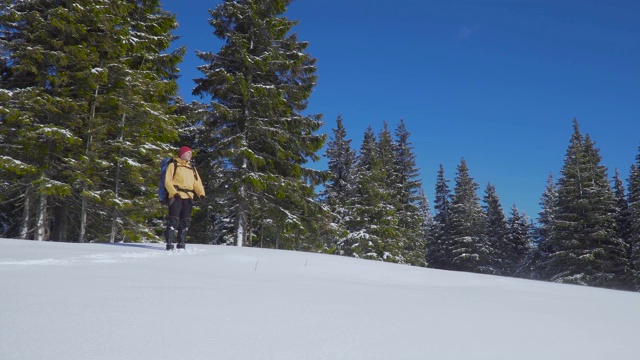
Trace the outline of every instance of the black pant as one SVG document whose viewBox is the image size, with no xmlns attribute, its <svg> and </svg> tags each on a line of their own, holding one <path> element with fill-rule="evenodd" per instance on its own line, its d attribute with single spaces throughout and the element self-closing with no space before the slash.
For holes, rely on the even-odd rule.
<svg viewBox="0 0 640 360">
<path fill-rule="evenodd" d="M 193 199 L 174 198 L 175 200 L 169 207 L 169 218 L 173 217 L 177 218 L 181 221 L 184 219 L 190 219 L 193 205 Z"/>
<path fill-rule="evenodd" d="M 193 205 L 193 199 L 182 199 L 177 197 L 169 207 L 169 213 L 167 219 L 167 227 L 165 237 L 168 244 L 171 244 L 174 238 L 174 231 L 178 229 L 178 240 L 180 244 L 185 244 L 187 233 L 191 218 L 191 213 Z"/>
</svg>

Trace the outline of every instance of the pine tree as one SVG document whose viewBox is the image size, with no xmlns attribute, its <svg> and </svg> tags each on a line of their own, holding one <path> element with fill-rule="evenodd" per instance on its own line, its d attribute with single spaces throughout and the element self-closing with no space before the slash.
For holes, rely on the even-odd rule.
<svg viewBox="0 0 640 360">
<path fill-rule="evenodd" d="M 429 234 L 425 257 L 429 267 L 441 269 L 445 269 L 452 260 L 449 253 L 446 248 L 446 240 L 449 236 L 451 211 L 451 192 L 448 185 L 449 180 L 445 178 L 443 165 L 440 164 L 437 176 L 435 188 L 435 201 L 434 206 L 435 214 L 433 219 L 433 223 L 430 229 Z"/>
<path fill-rule="evenodd" d="M 520 277 L 529 278 L 532 270 L 531 264 L 527 260 L 532 251 L 531 226 L 525 214 L 520 213 L 515 203 L 511 209 L 510 215 L 507 221 L 508 230 L 507 241 L 510 247 L 510 252 L 508 260 L 509 271 L 508 275 Z"/>
<path fill-rule="evenodd" d="M 557 212 L 557 187 L 554 181 L 552 173 L 547 177 L 547 184 L 539 202 L 541 210 L 538 214 L 538 218 L 537 225 L 532 228 L 532 248 L 526 259 L 523 269 L 527 269 L 528 277 L 532 279 L 546 279 L 550 277 L 546 272 L 546 262 L 549 255 L 552 251 L 550 239 L 554 224 L 555 216 Z"/>
<path fill-rule="evenodd" d="M 107 90 L 98 104 L 97 111 L 108 111 L 112 116 L 110 122 L 117 125 L 107 135 L 106 139 L 93 144 L 94 148 L 100 147 L 104 153 L 103 158 L 110 159 L 113 164 L 103 197 L 111 211 L 110 242 L 120 239 L 136 239 L 152 238 L 148 224 L 153 215 L 157 216 L 158 205 L 156 195 L 159 159 L 169 153 L 175 153 L 175 147 L 170 144 L 177 139 L 177 130 L 183 118 L 175 114 L 175 106 L 182 101 L 177 97 L 177 68 L 186 50 L 182 48 L 167 52 L 174 38 L 172 31 L 177 28 L 176 16 L 162 10 L 159 0 L 127 1 L 126 13 L 122 21 L 127 25 L 125 56 L 119 63 L 114 62 L 110 69 Z"/>
<path fill-rule="evenodd" d="M 480 264 L 482 272 L 500 275 L 508 275 L 512 272 L 514 259 L 514 254 L 513 247 L 509 242 L 509 230 L 506 217 L 495 188 L 496 187 L 489 183 L 486 188 L 485 192 L 484 201 L 485 205 L 483 206 L 485 214 L 486 222 L 484 234 L 484 239 L 488 252 L 486 255 L 486 263 Z"/>
<path fill-rule="evenodd" d="M 638 149 L 639 153 L 636 157 L 636 163 L 631 165 L 630 174 L 628 180 L 628 195 L 629 217 L 629 241 L 631 248 L 631 270 L 635 273 L 635 277 L 634 281 L 636 290 L 640 290 L 640 146 Z"/>
<path fill-rule="evenodd" d="M 333 137 L 327 144 L 327 148 L 325 154 L 328 160 L 328 166 L 331 177 L 326 185 L 325 197 L 324 201 L 328 204 L 332 212 L 341 219 L 347 216 L 344 206 L 349 200 L 355 188 L 354 169 L 356 158 L 356 153 L 351 147 L 351 139 L 347 139 L 347 132 L 343 124 L 342 117 L 339 116 L 336 121 L 336 129 L 333 129 Z"/>
<path fill-rule="evenodd" d="M 618 288 L 628 287 L 628 267 L 625 260 L 624 243 L 616 236 L 615 219 L 615 199 L 607 178 L 606 169 L 601 163 L 601 158 L 589 136 L 584 136 L 580 133 L 578 122 L 574 120 L 574 130 L 561 172 L 561 176 L 558 182 L 558 194 L 556 211 L 552 229 L 548 243 L 551 252 L 545 264 L 552 281 Z"/>
<path fill-rule="evenodd" d="M 348 233 L 345 228 L 346 224 L 350 217 L 350 212 L 348 205 L 354 195 L 355 187 L 354 169 L 356 158 L 356 153 L 351 147 L 351 139 L 347 139 L 347 131 L 343 124 L 342 116 L 338 116 L 336 123 L 336 127 L 333 131 L 333 136 L 327 144 L 327 148 L 324 155 L 327 157 L 329 172 L 331 177 L 325 185 L 325 189 L 320 195 L 322 202 L 327 205 L 331 214 L 331 223 L 330 228 L 323 232 L 323 240 L 325 251 L 334 252 L 346 242 L 346 237 Z"/>
<path fill-rule="evenodd" d="M 392 134 L 389 128 L 388 122 L 384 121 L 382 129 L 378 134 L 377 149 L 380 166 L 381 180 L 379 187 L 383 194 L 384 201 L 383 206 L 389 207 L 388 216 L 393 216 L 393 219 L 386 220 L 381 253 L 385 261 L 389 261 L 403 263 L 407 261 L 407 252 L 411 239 L 404 236 L 401 225 L 402 217 L 400 210 L 402 201 L 399 197 L 399 193 L 398 189 L 401 188 L 401 176 L 397 156 L 397 147 Z M 374 222 L 372 225 L 377 226 Z"/>
<path fill-rule="evenodd" d="M 422 183 L 419 177 L 419 170 L 416 165 L 416 157 L 409 139 L 411 134 L 406 127 L 405 120 L 401 120 L 395 131 L 394 152 L 394 167 L 396 183 L 393 189 L 397 210 L 396 208 L 400 238 L 404 240 L 404 256 L 411 265 L 426 266 L 424 253 L 426 248 L 426 224 L 430 223 L 430 215 L 428 207 L 428 201 L 422 189 Z"/>
<path fill-rule="evenodd" d="M 370 125 L 365 132 L 357 160 L 355 170 L 356 187 L 351 206 L 352 210 L 351 218 L 347 221 L 346 225 L 349 232 L 348 241 L 345 245 L 345 254 L 370 259 L 400 262 L 403 260 L 397 258 L 397 254 L 388 251 L 397 234 L 395 232 L 397 228 L 394 206 L 390 202 L 390 194 L 387 190 L 386 180 L 387 176 L 382 164 L 380 146 Z"/>
<path fill-rule="evenodd" d="M 206 63 L 199 68 L 205 76 L 195 80 L 196 84 L 193 94 L 211 98 L 208 114 L 203 120 L 202 145 L 212 157 L 224 159 L 226 174 L 224 188 L 230 190 L 230 216 L 235 224 L 235 242 L 237 246 L 250 245 L 253 239 L 263 239 L 273 246 L 291 247 L 299 236 L 311 231 L 308 226 L 322 209 L 313 202 L 315 186 L 325 179 L 322 172 L 304 167 L 309 160 L 319 160 L 317 152 L 324 144 L 326 136 L 313 134 L 322 126 L 320 115 L 301 115 L 307 106 L 309 97 L 316 83 L 316 60 L 305 52 L 309 43 L 298 41 L 296 34 L 288 34 L 296 23 L 282 16 L 291 0 L 226 0 L 212 11 L 210 23 L 214 28 L 214 34 L 225 43 L 217 53 L 197 52 L 198 57 Z M 211 176 L 212 166 L 203 166 L 202 171 Z M 271 231 L 264 234 L 256 233 L 270 227 Z"/>
<path fill-rule="evenodd" d="M 556 185 L 553 179 L 553 175 L 550 174 L 547 180 L 547 185 L 539 203 L 541 206 L 541 210 L 538 214 L 538 226 L 535 231 L 535 242 L 536 246 L 541 248 L 544 252 L 545 246 L 550 238 L 550 235 L 552 231 L 554 222 L 557 204 L 557 197 L 558 197 Z"/>
<path fill-rule="evenodd" d="M 425 262 L 422 266 L 427 266 L 425 254 L 426 252 L 428 242 L 432 235 L 431 232 L 434 226 L 435 221 L 432 214 L 430 209 L 430 205 L 426 195 L 422 187 L 419 191 L 417 203 L 418 210 L 420 214 L 420 217 L 423 221 L 421 225 L 424 242 L 424 246 L 423 251 L 421 255 Z"/>
<path fill-rule="evenodd" d="M 625 245 L 626 259 L 632 272 L 635 271 L 633 264 L 633 243 L 631 237 L 632 230 L 631 221 L 631 215 L 629 205 L 628 198 L 625 192 L 625 187 L 623 181 L 620 176 L 618 169 L 616 167 L 613 181 L 614 185 L 613 189 L 614 193 L 616 206 L 615 213 L 616 233 L 617 237 L 623 241 Z"/>
<path fill-rule="evenodd" d="M 487 264 L 488 250 L 483 234 L 485 219 L 477 193 L 479 186 L 469 174 L 469 170 L 463 158 L 457 169 L 453 194 L 451 198 L 449 226 L 445 240 L 445 249 L 450 253 L 451 263 L 445 266 L 452 270 L 475 272 L 482 272 L 486 271 L 485 265 Z"/>
</svg>

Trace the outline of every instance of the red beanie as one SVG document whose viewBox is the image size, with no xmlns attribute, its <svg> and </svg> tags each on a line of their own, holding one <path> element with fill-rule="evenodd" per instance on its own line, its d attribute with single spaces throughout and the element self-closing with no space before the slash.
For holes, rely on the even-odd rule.
<svg viewBox="0 0 640 360">
<path fill-rule="evenodd" d="M 179 157 L 182 157 L 183 154 L 187 152 L 191 152 L 192 150 L 192 149 L 186 146 L 182 146 L 179 151 Z"/>
</svg>

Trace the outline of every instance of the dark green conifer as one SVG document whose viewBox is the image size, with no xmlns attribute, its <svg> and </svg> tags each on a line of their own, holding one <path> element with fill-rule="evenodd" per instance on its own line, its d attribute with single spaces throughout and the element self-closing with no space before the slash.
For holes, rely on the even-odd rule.
<svg viewBox="0 0 640 360">
<path fill-rule="evenodd" d="M 629 178 L 628 179 L 628 193 L 629 215 L 629 241 L 631 248 L 631 254 L 632 260 L 630 265 L 635 276 L 634 281 L 636 290 L 640 290 L 640 146 L 638 149 L 639 153 L 636 157 L 636 163 L 631 165 Z"/>
<path fill-rule="evenodd" d="M 351 206 L 352 210 L 350 218 L 347 222 L 347 228 L 349 232 L 349 240 L 346 245 L 347 255 L 350 250 L 353 256 L 388 261 L 401 262 L 402 259 L 397 258 L 397 254 L 389 251 L 396 236 L 396 224 L 395 209 L 390 202 L 390 193 L 386 190 L 388 186 L 385 182 L 387 175 L 382 165 L 380 146 L 370 125 L 365 132 L 357 160 L 355 170 L 356 187 Z"/>
<path fill-rule="evenodd" d="M 510 250 L 508 260 L 508 275 L 527 278 L 531 278 L 532 264 L 528 260 L 532 252 L 531 223 L 527 221 L 526 214 L 520 213 L 515 203 L 511 209 L 510 215 L 507 221 L 508 230 L 507 241 Z"/>
<path fill-rule="evenodd" d="M 434 268 L 445 269 L 452 260 L 450 252 L 446 248 L 446 240 L 449 236 L 451 211 L 451 192 L 448 184 L 449 180 L 445 178 L 443 165 L 440 164 L 437 176 L 435 188 L 435 198 L 434 207 L 435 213 L 432 225 L 430 228 L 428 242 L 426 245 L 426 252 L 425 256 L 428 266 Z"/>
<path fill-rule="evenodd" d="M 451 197 L 449 226 L 445 240 L 445 252 L 450 253 L 447 257 L 451 258 L 451 262 L 444 265 L 449 269 L 461 271 L 478 272 L 487 271 L 484 267 L 487 263 L 488 251 L 485 240 L 483 235 L 484 231 L 485 217 L 480 204 L 480 200 L 477 194 L 479 186 L 469 174 L 469 170 L 463 158 L 457 169 L 454 190 Z"/>
<path fill-rule="evenodd" d="M 489 183 L 486 188 L 484 199 L 485 226 L 484 233 L 484 241 L 487 251 L 484 264 L 480 264 L 483 272 L 500 275 L 508 275 L 511 273 L 514 254 L 513 247 L 509 242 L 509 231 L 506 217 L 498 196 L 495 186 Z"/>
<path fill-rule="evenodd" d="M 599 152 L 588 135 L 584 136 L 580 133 L 578 122 L 574 120 L 574 130 L 561 172 L 561 176 L 558 182 L 558 194 L 552 229 L 547 244 L 550 253 L 544 265 L 551 281 L 617 288 L 628 287 L 628 268 L 625 257 L 624 243 L 617 237 L 615 219 L 615 198 L 610 186 L 605 168 L 601 163 Z"/>
<path fill-rule="evenodd" d="M 618 169 L 616 167 L 613 182 L 613 188 L 616 206 L 615 212 L 616 232 L 617 237 L 624 242 L 627 261 L 632 272 L 635 272 L 635 268 L 633 265 L 633 243 L 631 235 L 632 231 L 631 220 L 631 216 L 627 194 L 626 193 L 624 184 L 620 176 Z"/>
<path fill-rule="evenodd" d="M 431 217 L 428 207 L 428 201 L 422 189 L 422 183 L 419 177 L 419 170 L 416 163 L 416 159 L 410 139 L 410 133 L 402 119 L 395 130 L 393 171 L 395 172 L 394 179 L 394 186 L 390 189 L 394 195 L 394 200 L 396 204 L 396 215 L 398 219 L 398 227 L 399 239 L 403 245 L 402 251 L 407 262 L 413 265 L 420 266 L 426 266 L 424 253 L 426 248 L 426 226 L 431 223 Z"/>
<path fill-rule="evenodd" d="M 303 115 L 316 82 L 316 60 L 306 53 L 308 43 L 299 41 L 296 34 L 290 32 L 297 23 L 283 16 L 291 0 L 226 0 L 211 11 L 211 22 L 216 37 L 225 43 L 217 53 L 200 52 L 196 55 L 206 63 L 199 68 L 205 76 L 195 80 L 196 86 L 193 93 L 210 99 L 209 110 L 203 120 L 202 145 L 212 157 L 224 159 L 226 170 L 224 188 L 230 192 L 229 217 L 235 222 L 234 241 L 237 246 L 250 245 L 255 239 L 271 246 L 293 248 L 299 239 L 312 231 L 309 226 L 321 210 L 314 202 L 314 187 L 324 180 L 324 173 L 304 166 L 310 160 L 319 160 L 317 153 L 325 143 L 325 136 L 315 134 L 322 124 L 320 115 Z M 203 166 L 202 170 L 211 177 L 212 167 Z"/>
</svg>

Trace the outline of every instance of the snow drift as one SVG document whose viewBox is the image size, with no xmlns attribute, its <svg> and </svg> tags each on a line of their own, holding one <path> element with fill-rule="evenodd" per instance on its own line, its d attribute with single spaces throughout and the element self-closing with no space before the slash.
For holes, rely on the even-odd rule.
<svg viewBox="0 0 640 360">
<path fill-rule="evenodd" d="M 42 360 L 101 359 L 238 359 L 346 359 L 407 359 L 568 360 L 638 359 L 634 346 L 640 317 L 640 294 L 635 293 L 419 268 L 320 254 L 250 248 L 192 245 L 184 252 L 166 252 L 161 244 L 76 244 L 0 239 L 0 359 Z"/>
</svg>

